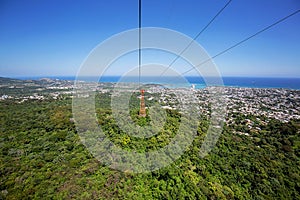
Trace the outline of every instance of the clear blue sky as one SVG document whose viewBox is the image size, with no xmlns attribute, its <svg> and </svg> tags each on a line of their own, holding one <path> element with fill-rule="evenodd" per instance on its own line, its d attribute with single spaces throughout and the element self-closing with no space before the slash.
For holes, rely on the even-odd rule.
<svg viewBox="0 0 300 200">
<path fill-rule="evenodd" d="M 137 17 L 138 0 L 97 0 L 93 1 L 75 0 L 0 0 L 0 76 L 14 77 L 19 76 L 71 76 L 76 74 L 80 65 L 92 49 L 101 42 L 113 35 L 126 30 L 136 28 L 138 24 Z M 284 77 L 300 77 L 300 13 L 221 56 L 214 60 L 223 76 L 261 76 Z M 300 8 L 300 0 L 234 0 L 205 32 L 197 40 L 207 51 L 212 56 L 270 24 Z M 143 27 L 162 27 L 172 29 L 193 37 L 198 33 L 227 1 L 223 0 L 143 0 Z"/>
</svg>

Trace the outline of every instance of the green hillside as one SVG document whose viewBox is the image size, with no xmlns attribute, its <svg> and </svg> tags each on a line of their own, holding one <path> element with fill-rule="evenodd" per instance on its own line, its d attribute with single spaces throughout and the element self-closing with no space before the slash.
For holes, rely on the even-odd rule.
<svg viewBox="0 0 300 200">
<path fill-rule="evenodd" d="M 230 126 L 226 126 L 216 146 L 210 154 L 203 159 L 199 157 L 199 150 L 208 125 L 207 121 L 203 119 L 200 123 L 198 130 L 198 137 L 185 153 L 174 163 L 169 166 L 150 173 L 140 174 L 126 173 L 113 170 L 103 165 L 93 157 L 81 143 L 72 121 L 71 106 L 71 99 L 61 100 L 47 100 L 41 101 L 33 100 L 20 103 L 15 103 L 11 101 L 0 101 L 0 199 L 160 199 L 300 199 L 300 152 L 299 121 L 292 121 L 288 123 L 282 123 L 271 118 L 268 123 L 260 126 L 262 130 L 256 131 L 247 130 L 246 124 L 242 120 L 248 118 L 255 120 L 253 116 L 238 116 L 239 124 Z M 109 106 L 97 107 L 99 122 L 104 127 L 114 127 L 106 131 L 110 138 L 117 144 L 126 149 L 135 148 L 144 151 L 148 148 L 156 149 L 166 144 L 172 133 L 171 129 L 177 129 L 176 124 L 180 117 L 175 111 L 168 114 L 168 125 L 163 132 L 163 138 L 140 142 L 136 141 L 125 133 L 121 133 L 111 119 Z M 250 136 L 236 133 L 236 130 L 248 132 Z M 101 95 L 101 100 L 106 101 L 110 97 Z M 131 140 L 123 141 L 125 136 Z"/>
</svg>

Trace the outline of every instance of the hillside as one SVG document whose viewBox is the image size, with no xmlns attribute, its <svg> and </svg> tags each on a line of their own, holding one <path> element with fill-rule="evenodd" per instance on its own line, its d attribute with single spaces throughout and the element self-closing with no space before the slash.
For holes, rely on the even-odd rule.
<svg viewBox="0 0 300 200">
<path fill-rule="evenodd" d="M 57 100 L 51 99 L 42 101 L 30 100 L 21 103 L 9 101 L 0 101 L 0 199 L 7 199 L 300 199 L 300 181 L 300 139 L 299 134 L 300 122 L 295 120 L 285 123 L 275 119 L 268 119 L 268 123 L 261 123 L 264 117 L 241 115 L 236 116 L 236 125 L 225 126 L 217 145 L 207 157 L 203 158 L 199 157 L 199 150 L 208 126 L 208 121 L 204 118 L 199 121 L 198 137 L 180 158 L 174 163 L 169 166 L 150 173 L 137 174 L 113 170 L 102 164 L 92 156 L 81 142 L 72 120 L 71 98 Z M 157 136 L 153 136 L 150 140 L 142 141 L 129 136 L 120 131 L 111 117 L 111 111 L 107 103 L 109 96 L 102 93 L 97 99 L 102 103 L 97 108 L 99 123 L 111 140 L 124 149 L 134 149 L 142 151 L 149 149 L 155 150 L 160 148 L 168 143 L 169 139 L 173 137 L 171 130 L 177 129 L 180 116 L 176 111 L 168 111 L 167 127 Z M 251 120 L 261 128 L 257 131 L 249 130 L 246 119 Z M 132 111 L 132 117 L 135 118 L 136 113 Z M 133 102 L 133 108 L 138 102 Z M 240 134 L 243 130 L 246 134 Z"/>
</svg>

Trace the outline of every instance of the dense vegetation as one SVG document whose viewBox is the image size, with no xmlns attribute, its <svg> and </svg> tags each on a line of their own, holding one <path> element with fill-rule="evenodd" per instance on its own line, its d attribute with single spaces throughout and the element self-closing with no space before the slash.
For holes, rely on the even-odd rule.
<svg viewBox="0 0 300 200">
<path fill-rule="evenodd" d="M 29 101 L 18 103 L 8 100 L 0 101 L 0 199 L 123 199 L 276 199 L 300 199 L 300 152 L 299 121 L 292 121 L 288 123 L 282 123 L 273 119 L 268 119 L 268 123 L 262 123 L 259 118 L 252 116 L 235 115 L 236 123 L 226 126 L 216 146 L 210 154 L 203 159 L 199 157 L 199 150 L 209 123 L 204 119 L 200 122 L 197 138 L 181 158 L 169 166 L 150 173 L 139 174 L 125 173 L 110 169 L 97 161 L 81 143 L 72 120 L 71 105 L 71 98 L 57 100 Z M 128 149 L 136 148 L 143 151 L 164 146 L 177 128 L 180 114 L 175 111 L 168 111 L 167 120 L 164 131 L 153 139 L 143 141 L 131 137 L 119 131 L 112 118 L 107 94 L 98 95 L 102 102 L 97 109 L 99 122 L 112 140 L 123 148 Z M 131 113 L 133 120 L 141 125 L 148 123 L 149 118 L 142 122 L 136 117 L 137 111 L 132 107 L 133 111 Z M 252 130 L 247 126 L 246 119 L 250 119 L 255 122 L 259 129 Z"/>
</svg>

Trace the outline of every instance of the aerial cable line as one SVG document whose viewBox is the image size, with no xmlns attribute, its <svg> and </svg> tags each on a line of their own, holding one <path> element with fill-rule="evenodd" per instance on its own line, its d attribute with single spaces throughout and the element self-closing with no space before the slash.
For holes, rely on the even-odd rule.
<svg viewBox="0 0 300 200">
<path fill-rule="evenodd" d="M 194 41 L 198 39 L 198 38 L 212 23 L 225 9 L 231 2 L 233 0 L 229 0 L 218 12 L 208 23 L 193 39 L 180 53 L 169 65 L 161 74 L 160 76 L 161 76 L 176 62 L 187 49 L 191 46 Z"/>
<path fill-rule="evenodd" d="M 188 70 L 181 74 L 182 75 L 183 75 L 193 70 L 193 69 L 198 67 L 217 57 L 221 55 L 238 46 L 254 37 L 275 26 L 280 23 L 297 14 L 300 12 L 300 9 L 284 17 L 272 24 L 264 28 L 250 36 L 233 45 L 217 54 L 208 59 L 194 67 Z"/>
<path fill-rule="evenodd" d="M 141 74 L 141 63 L 142 61 L 141 52 L 142 54 L 141 49 L 141 34 L 142 36 L 141 32 L 141 28 L 142 24 L 141 22 L 142 18 L 141 20 L 142 12 L 142 7 L 141 2 L 142 4 L 141 0 L 139 0 L 139 7 L 138 18 L 139 34 L 139 42 L 138 57 L 138 65 L 139 81 L 139 86 L 140 88 Z"/>
<path fill-rule="evenodd" d="M 141 53 L 142 45 L 141 47 L 142 37 L 141 29 L 142 23 L 141 25 L 142 9 L 142 4 L 141 6 L 142 1 L 140 0 L 139 1 L 139 12 L 138 16 L 139 26 L 139 47 L 138 51 L 139 69 L 139 86 L 138 84 L 141 93 L 140 102 L 140 106 L 139 117 L 146 117 L 146 110 L 145 106 L 144 93 L 146 91 L 140 88 L 141 80 L 141 69 L 142 57 Z"/>
</svg>

